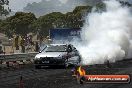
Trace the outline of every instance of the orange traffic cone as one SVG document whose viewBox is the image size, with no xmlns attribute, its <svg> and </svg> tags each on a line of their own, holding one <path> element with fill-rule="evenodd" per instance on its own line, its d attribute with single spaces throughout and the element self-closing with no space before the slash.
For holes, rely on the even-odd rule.
<svg viewBox="0 0 132 88">
<path fill-rule="evenodd" d="M 24 77 L 20 76 L 19 84 L 19 88 L 24 88 L 23 78 Z"/>
</svg>

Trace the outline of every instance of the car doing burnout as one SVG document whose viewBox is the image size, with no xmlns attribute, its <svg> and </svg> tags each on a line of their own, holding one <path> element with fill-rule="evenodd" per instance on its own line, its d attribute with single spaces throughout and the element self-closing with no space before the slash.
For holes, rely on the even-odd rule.
<svg viewBox="0 0 132 88">
<path fill-rule="evenodd" d="M 73 45 L 69 44 L 49 44 L 51 45 L 47 45 L 43 50 L 39 52 L 40 53 L 36 55 L 35 58 L 34 62 L 35 68 L 40 68 L 42 66 L 56 66 L 56 65 L 68 67 L 70 65 L 78 65 L 80 63 L 81 59 L 81 58 L 78 51 L 76 49 Z"/>
</svg>

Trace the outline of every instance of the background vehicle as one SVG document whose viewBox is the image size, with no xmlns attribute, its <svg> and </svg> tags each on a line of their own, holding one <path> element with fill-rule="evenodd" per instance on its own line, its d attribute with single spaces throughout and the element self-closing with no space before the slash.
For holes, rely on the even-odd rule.
<svg viewBox="0 0 132 88">
<path fill-rule="evenodd" d="M 80 63 L 81 59 L 81 58 L 78 51 L 76 49 L 73 45 L 69 44 L 70 45 L 64 44 L 49 44 L 51 45 L 47 45 L 40 53 L 35 56 L 35 58 L 34 62 L 35 68 L 40 68 L 42 66 L 54 66 L 58 65 L 59 66 L 63 66 L 68 67 L 70 65 L 78 65 Z"/>
</svg>

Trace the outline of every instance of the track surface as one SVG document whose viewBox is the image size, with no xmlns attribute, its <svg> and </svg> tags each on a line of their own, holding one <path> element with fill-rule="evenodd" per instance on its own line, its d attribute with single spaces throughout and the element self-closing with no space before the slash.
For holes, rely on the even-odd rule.
<svg viewBox="0 0 132 88">
<path fill-rule="evenodd" d="M 72 77 L 72 74 L 71 69 L 57 68 L 49 68 L 35 69 L 32 64 L 27 66 L 22 66 L 21 68 L 15 69 L 11 68 L 7 69 L 1 69 L 0 72 L 0 88 L 19 88 L 19 84 L 20 76 L 24 77 L 23 78 L 23 82 L 24 88 L 132 88 L 132 82 L 131 82 L 128 84 L 86 84 L 82 85 L 77 83 L 76 78 Z M 132 60 L 125 60 L 127 61 L 122 61 L 111 64 L 111 68 L 106 68 L 106 66 L 104 65 L 95 65 L 84 67 L 87 71 L 87 74 L 130 74 L 131 78 L 132 76 Z"/>
</svg>

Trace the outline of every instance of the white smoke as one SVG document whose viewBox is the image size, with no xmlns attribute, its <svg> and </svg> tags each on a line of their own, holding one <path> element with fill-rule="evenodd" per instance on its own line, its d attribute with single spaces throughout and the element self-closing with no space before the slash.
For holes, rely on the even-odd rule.
<svg viewBox="0 0 132 88">
<path fill-rule="evenodd" d="M 127 57 L 127 56 L 131 57 L 130 54 L 132 47 L 131 43 L 132 33 L 132 25 L 131 27 L 132 21 L 132 16 L 129 8 L 127 7 L 122 7 L 120 3 L 118 1 L 114 0 L 109 0 L 103 2 L 106 4 L 106 11 L 102 12 L 99 13 L 94 11 L 89 14 L 86 18 L 86 21 L 82 29 L 81 38 L 82 36 L 82 43 L 78 45 L 76 43 L 77 48 L 82 56 L 82 64 L 86 65 L 93 64 L 102 64 L 107 60 L 111 61 L 109 62 L 114 62 L 118 60 L 121 60 Z"/>
</svg>

